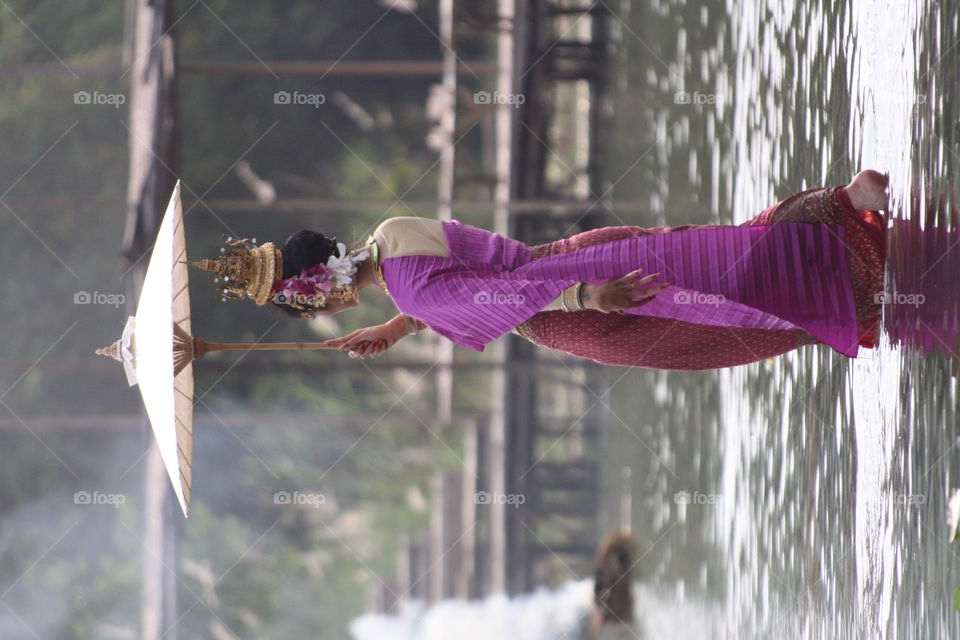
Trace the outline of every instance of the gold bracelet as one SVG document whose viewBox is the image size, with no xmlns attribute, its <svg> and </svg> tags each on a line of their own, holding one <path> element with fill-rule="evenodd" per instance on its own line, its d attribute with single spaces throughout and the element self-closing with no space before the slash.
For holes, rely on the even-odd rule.
<svg viewBox="0 0 960 640">
<path fill-rule="evenodd" d="M 577 283 L 564 289 L 561 298 L 561 305 L 564 311 L 573 311 L 578 310 L 583 307 L 577 302 L 578 295 L 577 290 L 580 283 Z"/>
<path fill-rule="evenodd" d="M 421 322 L 415 318 L 411 316 L 403 315 L 404 322 L 407 329 L 407 335 L 418 335 L 422 329 Z"/>
</svg>

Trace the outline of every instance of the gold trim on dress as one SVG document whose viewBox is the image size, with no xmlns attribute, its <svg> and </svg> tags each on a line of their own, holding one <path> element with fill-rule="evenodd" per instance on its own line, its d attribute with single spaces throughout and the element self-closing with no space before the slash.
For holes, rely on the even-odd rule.
<svg viewBox="0 0 960 640">
<path fill-rule="evenodd" d="M 515 329 L 518 335 L 536 345 L 540 344 L 533 338 L 531 330 L 527 320 L 517 325 Z"/>
<path fill-rule="evenodd" d="M 375 280 L 382 290 L 389 295 L 383 276 L 379 260 L 379 247 L 372 234 L 368 238 L 367 243 L 371 248 L 371 252 L 372 268 Z"/>
</svg>

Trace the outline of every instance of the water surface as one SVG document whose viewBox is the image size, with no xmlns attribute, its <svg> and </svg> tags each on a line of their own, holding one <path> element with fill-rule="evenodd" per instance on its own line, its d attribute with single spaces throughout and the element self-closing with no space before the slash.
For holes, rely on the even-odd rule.
<svg viewBox="0 0 960 640">
<path fill-rule="evenodd" d="M 648 213 L 624 218 L 627 224 L 739 223 L 794 192 L 814 186 L 847 183 L 860 168 L 890 171 L 892 196 L 883 334 L 880 346 L 851 361 L 824 347 L 807 347 L 778 359 L 716 373 L 686 374 L 635 371 L 613 377 L 614 412 L 640 416 L 642 447 L 630 433 L 614 434 L 610 467 L 631 466 L 635 501 L 633 525 L 640 544 L 640 581 L 685 602 L 701 603 L 704 638 L 720 627 L 735 637 L 960 637 L 960 614 L 953 610 L 952 591 L 960 585 L 960 548 L 947 545 L 945 510 L 949 490 L 959 486 L 958 391 L 948 355 L 956 350 L 960 261 L 956 217 L 949 203 L 958 175 L 958 6 L 956 2 L 768 2 L 728 0 L 725 8 L 656 1 L 620 13 L 616 30 L 623 51 L 615 101 L 615 148 L 606 167 L 617 200 L 645 200 Z M 662 622 L 646 631 L 654 637 L 672 637 L 671 626 Z"/>
</svg>

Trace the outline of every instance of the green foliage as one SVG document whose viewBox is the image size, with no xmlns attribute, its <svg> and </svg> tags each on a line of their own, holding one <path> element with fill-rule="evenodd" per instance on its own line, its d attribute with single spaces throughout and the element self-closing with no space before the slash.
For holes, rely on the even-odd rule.
<svg viewBox="0 0 960 640">
<path fill-rule="evenodd" d="M 408 492 L 428 495 L 430 475 L 437 465 L 454 467 L 456 457 L 403 406 L 429 416 L 431 399 L 408 393 L 401 405 L 377 378 L 354 366 L 349 374 L 335 372 L 343 354 L 296 354 L 288 359 L 252 354 L 207 359 L 196 366 L 199 417 L 219 425 L 208 413 L 228 415 L 221 427 L 196 433 L 194 497 L 190 519 L 182 523 L 177 564 L 181 637 L 210 637 L 210 624 L 224 624 L 241 637 L 343 638 L 347 622 L 362 610 L 369 585 L 393 574 L 397 535 L 425 531 L 426 515 L 408 507 Z M 73 305 L 75 292 L 127 293 L 119 250 L 126 219 L 130 100 L 119 108 L 75 104 L 76 91 L 129 95 L 130 76 L 122 74 L 124 3 L 81 0 L 70 3 L 11 1 L 0 12 L 0 54 L 7 72 L 0 86 L 0 132 L 6 144 L 0 163 L 0 193 L 12 212 L 0 206 L 0 266 L 10 276 L 3 280 L 5 387 L 17 384 L 5 401 L 29 425 L 31 415 L 135 413 L 140 400 L 114 363 L 93 360 L 92 350 L 118 338 L 125 316 L 123 307 Z M 429 199 L 436 194 L 436 154 L 423 144 L 429 127 L 422 113 L 431 79 L 287 78 L 182 74 L 177 78 L 179 117 L 176 169 L 184 182 L 186 199 L 251 198 L 234 171 L 241 157 L 284 198 Z M 179 61 L 238 60 L 367 60 L 438 59 L 434 5 L 421 2 L 420 20 L 368 3 L 234 3 L 210 0 L 204 3 L 174 3 Z M 48 611 L 51 627 L 37 627 L 43 637 L 103 638 L 106 628 L 137 629 L 139 622 L 142 545 L 133 535 L 143 529 L 137 489 L 123 509 L 74 510 L 97 527 L 74 532 L 12 591 L 10 601 L 62 602 L 63 610 Z M 60 438 L 23 429 L 1 433 L 5 462 L 0 485 L 0 511 L 7 517 L 23 507 L 73 494 L 75 480 L 53 455 L 61 456 L 86 487 L 142 478 L 141 449 L 114 451 L 111 429 Z M 197 205 L 186 214 L 189 257 L 200 257 L 224 234 L 239 234 L 280 241 L 297 228 L 316 228 L 346 240 L 361 239 L 386 215 L 411 215 L 401 204 L 388 211 L 345 211 L 338 215 L 238 214 Z M 214 340 L 317 339 L 308 324 L 247 304 L 224 305 L 212 301 L 212 285 L 193 275 L 194 332 Z M 43 552 L 28 530 L 0 529 L 0 570 L 12 580 Z M 320 490 L 329 500 L 324 510 L 273 504 L 275 490 Z M 342 330 L 384 321 L 395 311 L 381 300 L 338 319 Z M 327 100 L 319 109 L 275 105 L 273 95 L 278 90 L 321 91 Z M 339 91 L 373 115 L 377 127 L 366 132 L 333 103 Z M 229 412 L 276 414 L 276 421 L 251 430 L 232 427 Z M 349 418 L 360 411 L 384 413 L 380 422 L 359 424 Z M 216 578 L 212 585 L 201 581 L 196 565 L 207 567 Z M 46 519 L 43 530 L 64 531 L 70 523 Z M 119 469 L 103 472 L 104 457 L 114 456 Z M 302 414 L 335 416 L 305 424 Z"/>
</svg>

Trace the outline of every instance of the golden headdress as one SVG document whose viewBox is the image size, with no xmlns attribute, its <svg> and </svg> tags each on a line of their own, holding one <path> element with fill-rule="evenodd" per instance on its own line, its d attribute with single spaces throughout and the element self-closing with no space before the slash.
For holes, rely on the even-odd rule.
<svg viewBox="0 0 960 640">
<path fill-rule="evenodd" d="M 238 299 L 249 296 L 260 307 L 270 301 L 273 288 L 282 275 L 283 268 L 281 251 L 274 244 L 268 242 L 256 247 L 256 240 L 239 239 L 235 240 L 228 236 L 220 250 L 223 255 L 214 259 L 203 259 L 188 263 L 205 271 L 217 274 L 213 281 L 219 283 L 218 291 L 223 299 Z"/>
<path fill-rule="evenodd" d="M 272 302 L 286 305 L 300 311 L 302 317 L 311 317 L 317 310 L 325 307 L 328 299 L 344 301 L 354 298 L 358 289 L 355 280 L 357 265 L 370 255 L 368 248 L 358 249 L 348 253 L 343 243 L 336 243 L 337 254 L 331 254 L 325 263 L 318 263 L 287 279 L 282 279 L 283 263 L 281 250 L 270 242 L 256 247 L 256 240 L 248 241 L 244 239 L 234 240 L 229 237 L 224 240 L 220 258 L 190 261 L 189 264 L 215 274 L 221 299 L 232 300 L 248 297 L 260 305 Z"/>
</svg>

